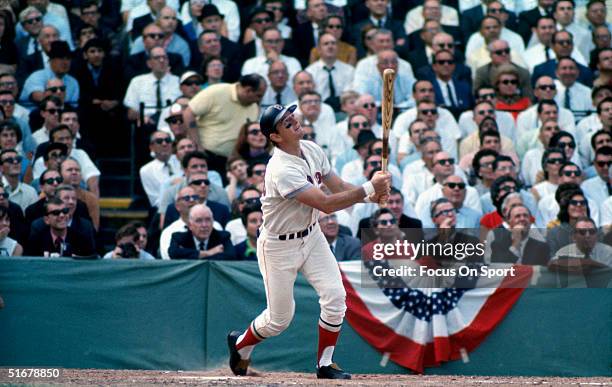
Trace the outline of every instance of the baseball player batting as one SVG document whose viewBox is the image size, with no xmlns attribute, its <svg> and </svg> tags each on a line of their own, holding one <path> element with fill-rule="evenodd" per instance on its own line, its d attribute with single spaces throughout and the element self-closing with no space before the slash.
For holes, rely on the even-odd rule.
<svg viewBox="0 0 612 387">
<path fill-rule="evenodd" d="M 317 292 L 321 309 L 318 327 L 319 334 L 316 372 L 319 379 L 350 379 L 350 374 L 345 372 L 333 362 L 332 357 L 346 310 L 345 299 L 346 295 L 336 260 L 318 224 L 319 211 L 330 213 L 349 207 L 358 202 L 378 202 L 388 196 L 390 185 L 390 174 L 378 171 L 372 179 L 361 186 L 354 186 L 344 181 L 333 173 L 323 150 L 313 142 L 302 140 L 303 129 L 293 113 L 297 105 L 288 106 L 274 105 L 267 108 L 260 119 L 261 131 L 276 147 L 266 169 L 264 192 L 262 197 L 263 223 L 257 243 L 258 262 L 265 287 L 267 308 L 255 318 L 244 332 L 233 331 L 228 334 L 229 360 L 230 368 L 235 375 L 246 375 L 254 347 L 264 339 L 278 335 L 288 327 L 294 315 L 295 306 L 293 288 L 297 273 L 301 272 Z M 328 195 L 320 189 L 324 183 L 332 193 Z"/>
</svg>

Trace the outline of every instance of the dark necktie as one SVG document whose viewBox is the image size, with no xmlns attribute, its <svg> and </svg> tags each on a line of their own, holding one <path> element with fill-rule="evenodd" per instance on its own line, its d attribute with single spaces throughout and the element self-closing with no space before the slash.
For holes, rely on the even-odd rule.
<svg viewBox="0 0 612 387">
<path fill-rule="evenodd" d="M 377 27 L 379 28 L 383 28 L 383 23 L 382 19 L 378 19 L 377 23 Z"/>
<path fill-rule="evenodd" d="M 544 46 L 544 49 L 546 61 L 549 61 L 550 60 L 550 56 L 549 49 L 547 46 Z"/>
<path fill-rule="evenodd" d="M 161 88 L 161 80 L 157 80 L 156 83 L 156 108 L 159 112 L 160 111 L 162 107 Z"/>
<path fill-rule="evenodd" d="M 33 37 L 34 53 L 37 54 L 41 51 L 40 50 L 39 44 L 36 38 Z"/>
<path fill-rule="evenodd" d="M 201 251 L 205 251 L 206 249 L 205 250 L 205 245 L 204 241 L 200 241 L 199 244 L 199 250 Z"/>
<path fill-rule="evenodd" d="M 330 249 L 333 254 L 335 254 L 334 244 L 333 246 L 333 244 L 329 244 Z"/>
<path fill-rule="evenodd" d="M 457 107 L 457 105 L 453 96 L 452 90 L 450 86 L 450 82 L 446 84 L 447 90 L 447 91 L 450 102 L 452 107 Z"/>
<path fill-rule="evenodd" d="M 166 161 L 164 164 L 165 167 L 167 168 L 169 175 L 173 175 L 173 170 L 170 164 Z"/>
<path fill-rule="evenodd" d="M 328 79 L 330 94 L 330 98 L 336 97 L 336 92 L 332 74 L 332 72 L 335 68 L 335 66 L 333 66 L 330 68 L 329 68 L 326 66 L 324 66 L 325 71 L 329 72 L 328 73 Z"/>
<path fill-rule="evenodd" d="M 58 237 L 55 241 L 55 249 L 58 254 L 63 255 L 63 239 Z"/>
<path fill-rule="evenodd" d="M 277 92 L 276 95 L 276 104 L 282 105 L 281 92 Z"/>
<path fill-rule="evenodd" d="M 571 110 L 571 106 L 570 93 L 569 87 L 566 87 L 565 91 L 564 100 L 564 106 L 566 109 Z"/>
<path fill-rule="evenodd" d="M 609 182 L 605 183 L 607 184 L 608 195 L 612 195 L 612 184 Z"/>
</svg>

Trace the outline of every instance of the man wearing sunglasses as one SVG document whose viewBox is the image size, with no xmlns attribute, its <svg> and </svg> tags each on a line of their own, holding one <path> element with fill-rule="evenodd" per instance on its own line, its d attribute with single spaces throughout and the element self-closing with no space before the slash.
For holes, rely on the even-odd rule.
<svg viewBox="0 0 612 387">
<path fill-rule="evenodd" d="M 599 232 L 593 219 L 588 217 L 582 217 L 577 219 L 576 223 L 572 226 L 572 239 L 573 243 L 559 249 L 551 260 L 551 264 L 556 264 L 555 266 L 561 270 L 580 273 L 587 272 L 586 267 L 591 266 L 612 268 L 612 247 L 604 243 L 598 242 Z"/>
<path fill-rule="evenodd" d="M 612 195 L 612 182 L 610 178 L 610 170 L 612 166 L 612 147 L 608 146 L 605 146 L 598 149 L 595 154 L 594 165 L 597 175 L 583 182 L 581 186 L 586 196 L 598 203 L 602 203 Z"/>
<path fill-rule="evenodd" d="M 44 225 L 40 227 L 32 228 L 25 250 L 25 254 L 32 256 L 47 257 L 64 257 L 81 256 L 85 257 L 95 255 L 95 250 L 91 243 L 90 237 L 85 235 L 77 228 L 73 228 L 68 226 L 70 218 L 70 210 L 59 197 L 53 197 L 46 202 L 44 207 L 45 213 L 43 219 Z"/>
<path fill-rule="evenodd" d="M 184 232 L 187 227 L 189 220 L 189 211 L 194 205 L 203 203 L 203 198 L 200 197 L 192 186 L 186 186 L 177 192 L 174 203 L 175 208 L 179 214 L 179 218 L 167 226 L 161 233 L 159 244 L 159 249 L 161 258 L 166 260 L 171 259 L 168 252 L 172 236 L 175 232 Z M 214 221 L 213 227 L 218 230 L 224 230 L 218 222 Z"/>
<path fill-rule="evenodd" d="M 0 163 L 2 163 L 2 182 L 9 194 L 9 199 L 20 206 L 24 212 L 28 206 L 29 206 L 38 200 L 38 196 L 35 189 L 31 187 L 31 186 L 20 181 L 23 157 L 19 155 L 17 151 L 13 149 L 5 149 L 0 152 Z"/>
<path fill-rule="evenodd" d="M 142 185 L 147 196 L 151 207 L 159 207 L 159 196 L 162 185 L 164 181 L 180 174 L 181 170 L 180 162 L 173 153 L 173 141 L 169 134 L 161 131 L 157 131 L 152 133 L 149 139 L 149 149 L 155 158 L 140 168 L 139 174 Z"/>
<path fill-rule="evenodd" d="M 236 200 L 237 202 L 237 209 L 240 214 L 245 206 L 260 203 L 261 192 L 255 186 L 249 186 L 244 189 Z M 240 218 L 236 218 L 231 220 L 226 224 L 225 229 L 227 231 L 231 234 L 232 242 L 235 246 L 244 241 L 247 237 L 247 231 Z"/>
<path fill-rule="evenodd" d="M 265 192 L 262 198 L 264 223 L 260 228 L 257 250 L 257 255 L 267 263 L 260 265 L 270 304 L 243 332 L 231 331 L 227 337 L 230 354 L 229 365 L 234 375 L 246 375 L 254 346 L 263 340 L 278 335 L 288 327 L 294 313 L 293 287 L 298 271 L 302 272 L 319 294 L 321 309 L 318 325 L 319 337 L 317 356 L 317 377 L 325 379 L 350 379 L 351 375 L 343 371 L 332 360 L 333 354 L 346 310 L 345 293 L 336 259 L 330 249 L 318 223 L 319 211 L 330 213 L 347 208 L 356 203 L 367 201 L 378 202 L 381 197 L 388 198 L 391 176 L 387 173 L 377 172 L 371 180 L 357 187 L 345 182 L 334 174 L 323 150 L 312 141 L 302 141 L 303 133 L 301 125 L 294 115 L 296 106 L 275 105 L 266 109 L 260 121 L 261 131 L 275 146 L 274 153 L 268 164 L 265 179 Z M 332 193 L 328 194 L 321 190 L 324 183 Z"/>
</svg>

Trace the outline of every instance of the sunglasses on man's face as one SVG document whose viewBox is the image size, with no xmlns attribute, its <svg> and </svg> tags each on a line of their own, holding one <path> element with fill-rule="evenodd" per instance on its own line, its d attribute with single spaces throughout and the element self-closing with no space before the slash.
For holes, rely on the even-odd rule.
<svg viewBox="0 0 612 387">
<path fill-rule="evenodd" d="M 562 173 L 563 176 L 570 177 L 577 177 L 581 176 L 581 171 L 579 170 L 564 170 Z"/>
<path fill-rule="evenodd" d="M 579 200 L 571 199 L 570 201 L 569 199 L 569 204 L 575 206 L 585 206 L 587 205 L 587 201 L 585 200 Z"/>
<path fill-rule="evenodd" d="M 597 230 L 593 228 L 588 228 L 590 229 L 577 229 L 576 232 L 578 234 L 581 236 L 593 236 L 597 235 Z"/>
<path fill-rule="evenodd" d="M 49 153 L 49 158 L 56 159 L 65 159 L 66 157 L 66 155 L 65 155 L 60 152 Z"/>
<path fill-rule="evenodd" d="M 164 35 L 160 33 L 149 33 L 144 36 L 144 37 L 156 40 L 161 39 L 165 36 Z"/>
<path fill-rule="evenodd" d="M 43 181 L 44 184 L 49 185 L 53 184 L 55 183 L 60 184 L 63 182 L 63 178 L 59 176 L 58 177 L 52 178 L 48 178 L 44 180 Z"/>
<path fill-rule="evenodd" d="M 263 170 L 253 170 L 253 175 L 260 176 L 264 176 L 265 174 L 265 169 Z"/>
<path fill-rule="evenodd" d="M 200 200 L 200 196 L 195 194 L 193 195 L 185 195 L 178 198 L 181 200 L 187 202 L 196 202 Z"/>
<path fill-rule="evenodd" d="M 52 86 L 54 87 L 49 87 L 48 86 L 47 91 L 49 91 L 52 93 L 65 92 L 66 90 L 66 86 Z"/>
<path fill-rule="evenodd" d="M 42 17 L 33 17 L 35 18 L 26 19 L 23 21 L 25 25 L 26 24 L 31 25 L 42 21 Z"/>
<path fill-rule="evenodd" d="M 509 55 L 510 53 L 510 48 L 505 48 L 507 49 L 502 49 L 493 51 L 494 54 L 500 56 L 505 55 Z"/>
<path fill-rule="evenodd" d="M 562 148 L 562 149 L 566 147 L 571 147 L 569 148 L 575 149 L 576 147 L 576 143 L 573 141 L 565 142 L 561 141 L 557 143 L 558 147 L 558 148 Z"/>
<path fill-rule="evenodd" d="M 453 207 L 452 209 L 442 210 L 434 214 L 433 218 L 436 218 L 440 216 L 450 216 L 455 214 L 456 212 L 456 211 Z"/>
<path fill-rule="evenodd" d="M 49 215 L 58 216 L 62 214 L 66 215 L 70 212 L 69 208 L 62 208 L 64 209 L 60 209 L 49 211 L 48 210 L 47 215 Z"/>
<path fill-rule="evenodd" d="M 376 108 L 376 104 L 372 102 L 370 103 L 364 103 L 362 106 L 363 108 L 368 109 Z"/>
<path fill-rule="evenodd" d="M 596 165 L 602 168 L 609 167 L 611 164 L 612 166 L 612 160 L 607 161 L 603 161 L 599 160 L 595 162 Z"/>
<path fill-rule="evenodd" d="M 271 19 L 269 18 L 254 18 L 252 21 L 253 23 L 258 24 L 270 23 L 271 21 Z"/>
<path fill-rule="evenodd" d="M 241 203 L 244 204 L 248 205 L 253 204 L 259 204 L 260 202 L 260 198 L 249 198 L 247 199 L 242 199 Z"/>
<path fill-rule="evenodd" d="M 538 89 L 543 90 L 556 90 L 556 85 L 552 84 L 544 84 L 542 85 L 538 85 Z"/>
<path fill-rule="evenodd" d="M 462 182 L 448 182 L 444 185 L 451 189 L 455 189 L 457 188 L 461 190 L 462 190 L 466 188 L 466 184 Z"/>
<path fill-rule="evenodd" d="M 515 79 L 503 79 L 505 80 L 501 80 L 499 83 L 506 85 L 518 85 L 518 81 Z"/>
<path fill-rule="evenodd" d="M 316 135 L 315 133 L 306 133 L 303 135 L 303 139 L 309 141 L 315 141 Z"/>
<path fill-rule="evenodd" d="M 210 183 L 209 179 L 197 179 L 190 182 L 189 185 L 196 186 L 206 185 L 206 186 L 210 185 Z"/>
<path fill-rule="evenodd" d="M 560 164 L 565 160 L 562 158 L 550 158 L 545 161 L 549 164 Z"/>
<path fill-rule="evenodd" d="M 169 124 L 175 125 L 176 124 L 182 124 L 184 122 L 182 118 L 180 117 L 171 117 L 166 120 L 168 123 Z"/>
<path fill-rule="evenodd" d="M 9 195 L 10 194 L 6 192 L 2 192 L 1 194 L 0 192 L 0 198 L 4 199 L 8 199 Z"/>
<path fill-rule="evenodd" d="M 455 162 L 454 158 L 449 158 L 447 159 L 441 159 L 436 161 L 436 163 L 442 166 L 449 165 L 453 165 Z"/>
<path fill-rule="evenodd" d="M 418 112 L 422 114 L 425 115 L 436 115 L 437 113 L 437 109 L 433 108 L 435 109 L 423 109 Z"/>
<path fill-rule="evenodd" d="M 351 124 L 351 128 L 357 129 L 362 128 L 362 129 L 366 129 L 370 128 L 370 126 L 369 122 L 365 121 L 363 122 L 352 122 Z"/>
<path fill-rule="evenodd" d="M 17 164 L 21 162 L 23 158 L 21 157 L 23 156 L 17 156 L 13 157 L 9 157 L 2 159 L 2 163 L 4 164 L 6 163 L 13 164 Z"/>
<path fill-rule="evenodd" d="M 153 143 L 157 145 L 167 144 L 171 144 L 173 141 L 170 137 L 167 137 L 163 138 L 157 138 L 152 140 L 152 144 Z"/>
<path fill-rule="evenodd" d="M 62 110 L 61 109 L 51 108 L 49 109 L 45 109 L 46 112 L 53 115 L 58 114 L 58 115 L 61 114 Z"/>
<path fill-rule="evenodd" d="M 377 221 L 377 225 L 387 226 L 388 225 L 394 225 L 398 222 L 397 221 L 396 219 L 382 219 Z"/>
</svg>

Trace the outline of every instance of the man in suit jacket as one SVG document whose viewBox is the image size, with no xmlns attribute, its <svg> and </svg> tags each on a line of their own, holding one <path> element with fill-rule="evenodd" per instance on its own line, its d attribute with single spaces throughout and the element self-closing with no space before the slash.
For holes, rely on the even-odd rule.
<svg viewBox="0 0 612 387">
<path fill-rule="evenodd" d="M 230 234 L 224 231 L 218 231 L 213 228 L 213 215 L 210 209 L 206 205 L 199 204 L 190 208 L 189 217 L 188 231 L 174 233 L 172 236 L 169 251 L 170 259 L 198 259 L 221 260 L 233 260 L 236 256 L 234 247 L 231 242 Z"/>
<path fill-rule="evenodd" d="M 201 73 L 203 62 L 207 59 L 213 57 L 222 57 L 225 63 L 222 81 L 230 83 L 236 82 L 239 78 L 241 69 L 243 62 L 243 54 L 240 45 L 224 37 L 217 31 L 209 29 L 203 31 L 200 35 L 197 41 L 197 50 L 192 50 L 192 54 L 190 68 L 194 71 Z"/>
<path fill-rule="evenodd" d="M 32 6 L 29 6 L 19 13 L 19 21 L 27 34 L 17 39 L 15 43 L 17 47 L 20 60 L 23 60 L 25 57 L 41 50 L 37 40 L 43 26 L 43 15 L 38 9 Z"/>
<path fill-rule="evenodd" d="M 29 229 L 28 222 L 27 224 L 20 205 L 8 200 L 9 194 L 1 184 L 0 187 L 0 206 L 5 207 L 7 211 L 11 224 L 10 231 L 8 236 L 13 239 L 18 241 L 23 246 L 25 246 L 28 237 Z"/>
<path fill-rule="evenodd" d="M 296 51 L 295 55 L 300 62 L 303 68 L 308 67 L 311 49 L 316 46 L 317 41 L 320 34 L 323 33 L 322 24 L 328 14 L 327 7 L 324 0 L 309 0 L 307 3 L 306 14 L 308 21 L 299 24 L 294 28 L 292 37 L 294 46 Z"/>
<path fill-rule="evenodd" d="M 532 35 L 532 29 L 537 25 L 538 19 L 542 16 L 548 16 L 552 15 L 552 8 L 555 1 L 553 0 L 538 0 L 538 6 L 530 10 L 522 12 L 519 16 L 518 30 L 519 36 L 520 34 L 523 39 L 527 48 Z"/>
<path fill-rule="evenodd" d="M 511 208 L 506 215 L 509 226 L 507 229 L 502 226 L 489 234 L 486 245 L 491 248 L 486 250 L 489 254 L 486 258 L 491 262 L 518 263 L 529 265 L 547 265 L 550 257 L 550 250 L 548 245 L 542 236 L 537 231 L 531 229 L 532 221 L 531 213 L 527 207 L 520 205 Z"/>
<path fill-rule="evenodd" d="M 328 214 L 321 212 L 319 218 L 319 223 L 322 231 L 329 245 L 332 252 L 338 261 L 353 260 L 357 260 L 361 259 L 361 244 L 359 240 L 347 235 L 343 235 L 339 233 L 339 226 L 336 214 L 332 213 Z"/>
<path fill-rule="evenodd" d="M 45 205 L 45 215 L 40 223 L 39 221 L 33 223 L 26 249 L 25 255 L 50 257 L 53 256 L 67 257 L 78 256 L 91 256 L 95 254 L 95 247 L 91 238 L 85 234 L 87 221 L 74 219 L 72 227 L 68 227 L 70 209 L 64 203 L 60 198 L 52 198 Z M 74 224 L 76 220 L 78 224 Z"/>
<path fill-rule="evenodd" d="M 459 79 L 455 76 L 455 71 L 456 65 L 454 56 L 450 51 L 442 50 L 435 53 L 432 64 L 432 68 L 434 76 L 427 79 L 434 85 L 435 101 L 438 106 L 445 106 L 457 119 L 462 112 L 469 109 L 473 106 L 473 101 L 471 89 L 471 84 Z"/>
<path fill-rule="evenodd" d="M 417 70 L 421 67 L 430 64 L 429 61 L 433 53 L 432 45 L 434 36 L 441 31 L 441 24 L 436 20 L 427 20 L 424 24 L 423 28 L 410 34 L 407 39 L 407 45 L 410 49 L 407 56 L 403 55 L 403 49 L 398 52 L 401 58 L 409 61 L 413 69 Z"/>
<path fill-rule="evenodd" d="M 49 55 L 51 48 L 51 43 L 55 41 L 59 40 L 59 32 L 54 26 L 48 25 L 42 28 L 36 39 L 39 49 L 31 54 L 23 56 L 21 56 L 21 61 L 18 67 L 16 76 L 20 85 L 24 85 L 23 84 L 29 75 L 38 70 L 49 67 Z"/>
<path fill-rule="evenodd" d="M 456 45 L 452 36 L 445 32 L 440 32 L 433 36 L 432 45 L 432 54 L 429 58 L 425 57 L 421 57 L 422 64 L 419 68 L 418 66 L 415 74 L 417 79 L 430 79 L 435 76 L 432 68 L 430 65 L 430 60 L 433 56 L 433 54 L 443 49 L 449 51 L 454 55 L 455 61 L 455 66 L 454 75 L 456 79 L 464 81 L 468 83 L 472 82 L 471 72 L 470 68 L 463 64 L 464 58 L 461 52 L 455 49 Z"/>
<path fill-rule="evenodd" d="M 388 14 L 388 0 L 365 0 L 365 4 L 369 11 L 368 17 L 364 20 L 354 25 L 352 32 L 352 40 L 353 44 L 357 49 L 357 54 L 361 59 L 366 53 L 362 40 L 362 36 L 361 32 L 367 25 L 371 25 L 377 28 L 390 30 L 393 34 L 394 40 L 394 46 L 404 46 L 406 43 L 406 33 L 401 21 L 391 18 Z"/>
<path fill-rule="evenodd" d="M 157 25 L 152 23 L 146 26 L 142 31 L 144 51 L 136 54 L 130 55 L 127 59 L 124 71 L 124 80 L 128 83 L 136 76 L 150 72 L 150 69 L 147 65 L 147 61 L 150 51 L 155 47 L 161 47 L 163 34 L 161 28 Z M 180 76 L 184 71 L 184 66 L 182 57 L 180 55 L 173 53 L 167 53 L 170 70 L 174 75 Z"/>
</svg>

